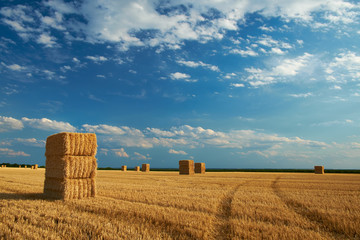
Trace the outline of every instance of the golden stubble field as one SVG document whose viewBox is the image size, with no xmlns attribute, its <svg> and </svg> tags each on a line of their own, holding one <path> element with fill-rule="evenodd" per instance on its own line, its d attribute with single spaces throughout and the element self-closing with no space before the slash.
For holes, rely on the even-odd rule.
<svg viewBox="0 0 360 240">
<path fill-rule="evenodd" d="M 33 170 L 29 169 L 0 168 L 0 239 L 7 239 L 313 239 L 360 239 L 360 175 L 342 174 L 328 174 L 322 175 L 295 173 L 208 173 L 204 175 L 186 176 L 179 176 L 178 172 L 145 172 L 97 171 L 97 198 L 67 201 L 45 199 L 43 195 L 44 169 Z"/>
</svg>

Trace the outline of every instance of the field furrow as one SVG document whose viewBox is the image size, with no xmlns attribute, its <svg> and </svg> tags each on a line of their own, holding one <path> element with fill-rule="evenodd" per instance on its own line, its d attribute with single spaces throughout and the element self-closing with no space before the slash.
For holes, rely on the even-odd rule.
<svg viewBox="0 0 360 240">
<path fill-rule="evenodd" d="M 312 174 L 270 173 L 208 173 L 204 175 L 182 176 L 175 172 L 156 172 L 144 173 L 113 171 L 98 171 L 97 180 L 98 197 L 86 199 L 67 201 L 48 199 L 43 195 L 44 169 L 32 170 L 6 168 L 0 170 L 0 239 L 152 239 L 291 239 L 360 239 L 360 175 L 330 174 L 319 176 Z"/>
</svg>

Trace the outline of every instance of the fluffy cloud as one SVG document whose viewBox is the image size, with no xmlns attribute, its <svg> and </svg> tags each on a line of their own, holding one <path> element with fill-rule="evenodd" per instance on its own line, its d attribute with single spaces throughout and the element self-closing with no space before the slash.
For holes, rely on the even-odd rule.
<svg viewBox="0 0 360 240">
<path fill-rule="evenodd" d="M 72 2 L 65 2 L 61 0 L 42 1 L 43 7 L 48 9 L 48 14 L 44 16 L 30 6 L 19 5 L 12 7 L 4 7 L 0 9 L 0 13 L 3 17 L 2 22 L 10 26 L 24 39 L 37 39 L 39 33 L 51 32 L 52 29 L 66 33 L 67 38 L 70 31 L 73 39 L 82 40 L 94 43 L 102 43 L 107 42 L 117 44 L 120 50 L 126 50 L 133 46 L 144 46 L 179 49 L 185 40 L 191 40 L 205 42 L 215 39 L 221 39 L 227 31 L 237 31 L 240 23 L 245 23 L 245 14 L 257 13 L 267 17 L 279 17 L 287 21 L 294 20 L 313 26 L 321 26 L 326 27 L 330 24 L 350 24 L 357 21 L 359 14 L 359 5 L 342 0 L 332 1 L 324 0 L 314 1 L 310 0 L 282 1 L 275 1 L 269 0 L 257 2 L 238 1 L 234 0 L 224 1 L 213 0 L 207 1 L 203 0 L 197 1 L 184 0 L 176 1 L 148 1 L 139 0 L 131 1 L 124 1 L 110 0 L 100 6 L 98 2 L 87 0 L 76 5 Z M 48 35 L 37 40 L 48 47 L 53 46 L 54 37 Z M 66 15 L 72 16 L 77 15 L 86 21 L 76 22 L 75 18 L 65 24 L 63 20 Z M 249 50 L 238 50 L 240 54 L 254 54 Z M 262 26 L 262 30 L 269 32 L 274 31 L 270 27 Z M 274 48 L 275 53 L 280 53 L 279 49 Z M 148 34 L 140 34 L 144 32 Z"/>
<path fill-rule="evenodd" d="M 180 63 L 178 64 L 183 65 L 194 68 L 201 67 L 207 68 L 213 71 L 218 71 L 216 72 L 220 71 L 218 67 L 210 64 L 203 63 L 202 61 L 196 62 L 192 61 L 178 60 L 177 63 Z"/>
<path fill-rule="evenodd" d="M 116 156 L 127 158 L 129 158 L 129 155 L 125 152 L 124 148 L 119 148 L 121 149 L 113 149 L 114 152 Z"/>
<path fill-rule="evenodd" d="M 25 117 L 24 117 L 20 120 L 26 125 L 35 128 L 48 131 L 63 131 L 72 132 L 76 131 L 76 128 L 69 123 L 59 121 L 51 120 L 46 118 L 36 119 L 32 119 Z"/>
<path fill-rule="evenodd" d="M 310 61 L 313 57 L 313 55 L 308 53 L 304 53 L 303 55 L 295 58 L 282 59 L 277 65 L 272 67 L 269 69 L 261 69 L 250 67 L 252 68 L 244 68 L 248 75 L 244 80 L 248 82 L 252 87 L 258 87 L 264 85 L 273 84 L 279 82 L 285 81 L 299 74 L 308 65 Z"/>
<path fill-rule="evenodd" d="M 105 57 L 103 56 L 86 56 L 86 58 L 95 62 L 95 63 L 99 63 L 104 62 L 109 60 Z"/>
<path fill-rule="evenodd" d="M 169 152 L 171 154 L 182 155 L 186 155 L 188 154 L 184 151 L 180 150 L 179 151 L 172 149 L 170 149 Z"/>
<path fill-rule="evenodd" d="M 45 147 L 46 141 L 42 140 L 39 140 L 35 138 L 16 138 L 12 141 L 15 142 L 18 144 L 20 143 L 21 144 L 28 146 L 41 147 Z"/>
<path fill-rule="evenodd" d="M 325 68 L 325 72 L 328 74 L 327 79 L 328 81 L 335 82 L 345 83 L 350 80 L 357 81 L 359 81 L 360 77 L 360 55 L 359 57 L 356 53 L 349 51 L 347 52 L 338 54 L 329 64 L 326 64 Z"/>
<path fill-rule="evenodd" d="M 56 38 L 51 36 L 47 33 L 42 33 L 37 40 L 37 43 L 45 45 L 45 46 L 50 48 L 56 46 Z"/>
<path fill-rule="evenodd" d="M 193 80 L 190 75 L 185 73 L 175 72 L 170 74 L 170 78 L 173 80 L 182 80 L 186 82 L 197 82 L 197 80 Z"/>
<path fill-rule="evenodd" d="M 134 152 L 134 154 L 135 156 L 131 158 L 134 160 L 144 160 L 142 161 L 147 160 L 151 160 L 151 156 L 150 158 L 149 154 L 144 155 L 137 152 Z"/>
<path fill-rule="evenodd" d="M 20 130 L 24 128 L 24 126 L 22 122 L 21 121 L 11 117 L 8 117 L 0 116 L 0 132 L 4 132 L 14 130 Z"/>
<path fill-rule="evenodd" d="M 11 70 L 16 71 L 21 71 L 26 69 L 26 67 L 21 66 L 17 64 L 6 65 L 5 63 L 1 62 L 1 66 L 2 65 L 6 67 Z"/>
<path fill-rule="evenodd" d="M 13 149 L 5 148 L 0 148 L 0 155 L 4 156 L 13 157 L 20 157 L 18 156 L 27 157 L 31 155 L 29 154 L 28 154 L 22 151 L 14 151 Z"/>
</svg>

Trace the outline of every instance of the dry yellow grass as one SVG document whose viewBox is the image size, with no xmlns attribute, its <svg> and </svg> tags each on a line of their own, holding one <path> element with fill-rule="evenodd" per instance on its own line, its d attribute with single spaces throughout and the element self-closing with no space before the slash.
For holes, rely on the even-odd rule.
<svg viewBox="0 0 360 240">
<path fill-rule="evenodd" d="M 42 193 L 45 173 L 44 168 L 37 171 L 27 171 L 17 168 L 0 168 L 0 239 L 360 239 L 360 175 L 342 174 L 330 174 L 322 175 L 295 173 L 217 173 L 207 172 L 206 175 L 179 176 L 178 172 L 151 172 L 142 175 L 132 171 L 125 174 L 121 171 L 98 171 L 97 182 L 97 198 L 66 201 L 45 199 Z"/>
</svg>

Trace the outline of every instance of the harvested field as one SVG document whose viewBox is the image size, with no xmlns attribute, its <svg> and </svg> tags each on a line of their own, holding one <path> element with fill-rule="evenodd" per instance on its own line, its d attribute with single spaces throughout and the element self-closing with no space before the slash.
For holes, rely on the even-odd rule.
<svg viewBox="0 0 360 240">
<path fill-rule="evenodd" d="M 0 172 L 0 239 L 360 239 L 360 174 L 330 174 L 320 175 L 309 173 L 219 173 L 209 172 L 188 177 L 180 176 L 178 172 L 152 172 L 141 174 L 131 171 L 125 174 L 121 171 L 97 171 L 97 194 L 95 198 L 66 201 L 45 199 L 43 193 L 45 170 L 40 168 L 36 171 L 27 171 L 22 168 L 2 168 Z"/>
</svg>

